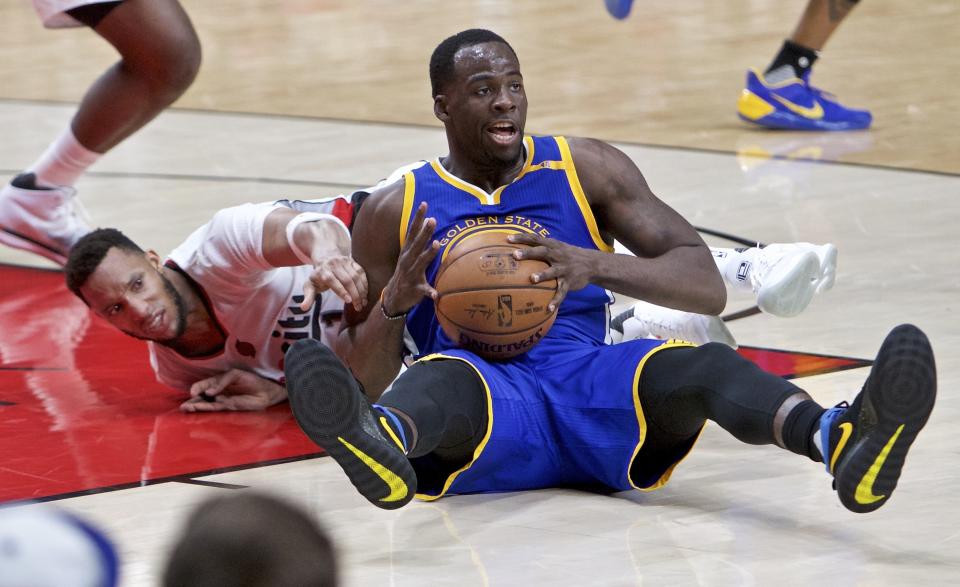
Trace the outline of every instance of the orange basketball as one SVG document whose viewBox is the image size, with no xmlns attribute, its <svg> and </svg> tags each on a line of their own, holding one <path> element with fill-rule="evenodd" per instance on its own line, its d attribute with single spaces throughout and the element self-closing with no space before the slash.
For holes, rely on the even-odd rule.
<svg viewBox="0 0 960 587">
<path fill-rule="evenodd" d="M 489 359 L 506 359 L 526 352 L 544 337 L 554 322 L 557 313 L 549 313 L 547 307 L 557 290 L 556 279 L 533 284 L 529 279 L 532 274 L 544 271 L 550 265 L 540 260 L 517 260 L 512 254 L 527 245 L 508 243 L 507 236 L 512 233 L 491 229 L 468 237 L 446 252 L 435 281 L 435 288 L 439 294 L 436 306 L 436 316 L 444 332 L 461 347 Z"/>
</svg>

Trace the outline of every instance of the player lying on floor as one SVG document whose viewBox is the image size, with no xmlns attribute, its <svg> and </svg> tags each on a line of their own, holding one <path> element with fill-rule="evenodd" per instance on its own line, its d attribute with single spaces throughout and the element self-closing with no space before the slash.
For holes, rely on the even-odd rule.
<svg viewBox="0 0 960 587">
<path fill-rule="evenodd" d="M 394 183 L 424 161 L 399 168 L 379 185 L 344 196 L 318 200 L 282 200 L 271 203 L 249 204 L 223 209 L 163 259 L 153 250 L 144 250 L 116 229 L 99 229 L 82 238 L 72 250 L 64 271 L 69 288 L 99 315 L 124 333 L 148 341 L 151 363 L 159 382 L 191 393 L 180 409 L 187 411 L 259 410 L 284 401 L 287 396 L 283 381 L 283 355 L 293 341 L 308 337 L 327 342 L 329 332 L 338 330 L 342 304 L 338 296 L 348 296 L 347 303 L 362 303 L 366 298 L 366 280 L 361 269 L 350 257 L 349 229 L 362 202 L 375 190 Z M 762 249 L 712 249 L 729 285 L 752 288 L 769 311 L 797 314 L 816 292 L 832 285 L 837 250 L 831 245 L 775 244 Z M 624 332 L 612 331 L 615 342 L 645 337 L 736 344 L 719 317 L 681 312 L 638 301 L 627 320 L 614 321 Z"/>
</svg>

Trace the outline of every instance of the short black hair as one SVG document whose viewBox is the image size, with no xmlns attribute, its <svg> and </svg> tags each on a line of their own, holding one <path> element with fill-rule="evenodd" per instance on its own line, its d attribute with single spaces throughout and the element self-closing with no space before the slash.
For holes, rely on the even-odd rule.
<svg viewBox="0 0 960 587">
<path fill-rule="evenodd" d="M 496 33 L 485 29 L 469 29 L 458 33 L 445 39 L 434 50 L 430 60 L 429 69 L 432 93 L 434 97 L 441 93 L 441 88 L 452 77 L 454 70 L 454 56 L 462 48 L 490 42 L 502 43 L 517 57 L 516 52 L 508 42 Z"/>
<path fill-rule="evenodd" d="M 120 231 L 113 228 L 99 228 L 85 235 L 71 248 L 64 270 L 67 287 L 77 296 L 86 303 L 80 291 L 87 281 L 91 274 L 95 272 L 111 248 L 118 248 L 126 251 L 144 253 L 143 249 Z"/>
</svg>

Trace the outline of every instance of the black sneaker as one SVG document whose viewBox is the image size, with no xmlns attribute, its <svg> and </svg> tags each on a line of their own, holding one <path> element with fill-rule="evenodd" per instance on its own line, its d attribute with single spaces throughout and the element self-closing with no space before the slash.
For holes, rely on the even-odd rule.
<svg viewBox="0 0 960 587">
<path fill-rule="evenodd" d="M 908 450 L 932 411 L 936 393 L 936 374 L 933 353 L 927 337 L 916 326 L 905 324 L 894 328 L 885 339 L 865 384 L 851 405 L 844 402 L 823 414 L 820 424 L 826 470 L 834 476 L 834 486 L 843 505 L 852 512 L 865 513 L 878 509 L 888 501 L 897 484 Z"/>
<path fill-rule="evenodd" d="M 361 494 L 376 506 L 385 509 L 396 509 L 408 503 L 416 493 L 416 475 L 404 453 L 402 444 L 387 422 L 385 416 L 372 409 L 352 374 L 332 351 L 317 340 L 306 339 L 294 343 L 285 355 L 285 375 L 290 404 L 298 424 L 311 440 L 320 446 L 338 463 Z"/>
</svg>

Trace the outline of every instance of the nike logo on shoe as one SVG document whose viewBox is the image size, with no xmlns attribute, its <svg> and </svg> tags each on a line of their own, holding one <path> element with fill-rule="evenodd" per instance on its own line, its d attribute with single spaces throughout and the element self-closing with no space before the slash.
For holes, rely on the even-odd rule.
<svg viewBox="0 0 960 587">
<path fill-rule="evenodd" d="M 839 427 L 841 430 L 841 437 L 833 451 L 830 463 L 830 471 L 835 472 L 835 465 L 839 456 L 842 452 L 853 431 L 853 426 L 851 422 L 840 423 Z"/>
<path fill-rule="evenodd" d="M 879 473 L 891 450 L 904 428 L 902 423 L 883 448 L 862 478 L 856 488 L 854 497 L 857 503 L 864 505 L 869 505 L 887 497 L 883 495 L 878 496 L 873 494 L 873 485 Z"/>
<path fill-rule="evenodd" d="M 772 97 L 791 111 L 799 115 L 809 119 L 816 120 L 823 118 L 824 114 L 824 110 L 819 102 L 815 100 L 813 107 L 804 107 L 776 94 L 771 94 Z"/>
<path fill-rule="evenodd" d="M 393 502 L 400 501 L 406 498 L 408 494 L 408 489 L 406 483 L 397 475 L 358 448 L 351 444 L 341 437 L 337 437 L 339 441 L 378 476 L 390 488 L 390 492 L 388 496 L 379 500 L 382 502 Z"/>
</svg>

